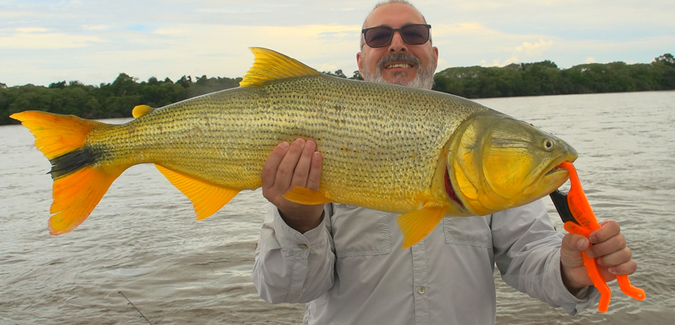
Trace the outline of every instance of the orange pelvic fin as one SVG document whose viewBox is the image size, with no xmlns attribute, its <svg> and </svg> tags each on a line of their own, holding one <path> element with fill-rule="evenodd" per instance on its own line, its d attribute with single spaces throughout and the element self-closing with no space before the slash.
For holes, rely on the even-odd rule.
<svg viewBox="0 0 675 325">
<path fill-rule="evenodd" d="M 93 128 L 106 126 L 102 123 L 81 119 L 74 116 L 68 116 L 36 111 L 27 111 L 10 115 L 10 117 L 18 120 L 34 134 L 36 147 L 49 159 L 52 165 L 51 175 L 54 181 L 53 188 L 53 202 L 50 209 L 49 230 L 51 235 L 58 235 L 72 231 L 88 217 L 115 179 L 123 172 L 125 168 L 103 168 L 96 165 L 101 152 L 85 146 L 86 137 Z"/>
<path fill-rule="evenodd" d="M 429 204 L 424 206 L 424 208 L 401 215 L 397 218 L 397 222 L 404 237 L 404 241 L 402 247 L 404 249 L 411 247 L 416 244 L 428 235 L 440 222 L 448 210 L 448 208 L 441 205 Z"/>
<path fill-rule="evenodd" d="M 186 196 L 191 200 L 198 220 L 202 220 L 207 218 L 219 210 L 235 196 L 239 193 L 239 190 L 230 189 L 221 187 L 163 167 L 155 164 L 159 171 L 177 188 Z"/>
</svg>

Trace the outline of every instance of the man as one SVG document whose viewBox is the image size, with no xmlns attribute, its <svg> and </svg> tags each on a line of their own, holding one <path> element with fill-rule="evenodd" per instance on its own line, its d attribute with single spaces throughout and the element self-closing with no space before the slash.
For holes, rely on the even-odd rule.
<svg viewBox="0 0 675 325">
<path fill-rule="evenodd" d="M 403 238 L 396 224 L 396 215 L 342 204 L 304 206 L 287 201 L 281 196 L 297 185 L 318 190 L 322 158 L 314 142 L 298 139 L 291 144 L 282 143 L 271 153 L 263 169 L 263 194 L 272 204 L 266 216 L 256 253 L 253 280 L 262 298 L 271 303 L 290 302 L 308 303 L 304 321 L 313 324 L 494 324 L 496 315 L 496 301 L 493 270 L 496 263 L 506 283 L 521 291 L 574 314 L 597 302 L 598 295 L 586 273 L 580 252 L 588 248 L 588 239 L 571 233 L 564 236 L 554 229 L 541 201 L 483 217 L 447 218 L 422 241 L 407 250 L 400 249 Z M 400 0 L 379 4 L 364 21 L 360 53 L 356 54 L 359 69 L 364 79 L 430 89 L 438 58 L 438 49 L 432 46 L 424 17 L 410 4 Z M 637 267 L 616 222 L 608 222 L 590 236 L 594 246 L 586 252 L 591 256 L 601 256 L 602 272 L 606 279 L 613 279 L 615 274 L 632 274 Z M 373 27 L 390 27 L 371 32 Z"/>
</svg>

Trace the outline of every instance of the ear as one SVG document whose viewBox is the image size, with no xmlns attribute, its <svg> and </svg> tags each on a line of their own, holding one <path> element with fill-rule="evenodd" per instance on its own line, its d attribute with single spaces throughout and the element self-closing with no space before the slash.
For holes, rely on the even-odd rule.
<svg viewBox="0 0 675 325">
<path fill-rule="evenodd" d="M 359 71 L 359 72 L 363 77 L 362 62 L 362 52 L 357 52 L 356 55 L 357 64 Z"/>
<path fill-rule="evenodd" d="M 438 57 L 439 52 L 437 47 L 432 47 L 432 50 L 434 54 L 434 71 L 436 71 L 437 63 L 438 65 L 438 61 L 439 55 Z"/>
</svg>

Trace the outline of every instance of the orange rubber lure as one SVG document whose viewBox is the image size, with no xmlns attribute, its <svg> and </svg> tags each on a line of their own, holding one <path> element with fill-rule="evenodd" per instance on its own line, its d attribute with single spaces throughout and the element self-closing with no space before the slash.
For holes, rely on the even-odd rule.
<svg viewBox="0 0 675 325">
<path fill-rule="evenodd" d="M 582 188 L 576 171 L 572 163 L 565 162 L 556 167 L 568 170 L 571 186 L 569 192 L 564 194 L 557 190 L 550 195 L 559 214 L 564 223 L 564 227 L 568 232 L 581 235 L 588 238 L 591 233 L 601 227 L 594 214 Z M 588 257 L 585 251 L 582 253 L 584 261 L 584 265 L 594 285 L 601 295 L 598 307 L 599 311 L 604 313 L 608 310 L 611 293 L 610 289 L 606 282 L 600 273 L 595 258 Z M 623 293 L 633 298 L 641 301 L 645 299 L 645 291 L 632 285 L 629 280 L 627 275 L 616 275 L 617 281 Z"/>
</svg>

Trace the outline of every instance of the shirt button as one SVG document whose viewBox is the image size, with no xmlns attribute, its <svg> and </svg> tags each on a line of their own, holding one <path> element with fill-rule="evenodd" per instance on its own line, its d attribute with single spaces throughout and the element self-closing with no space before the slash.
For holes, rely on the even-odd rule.
<svg viewBox="0 0 675 325">
<path fill-rule="evenodd" d="M 309 248 L 308 247 L 306 244 L 302 243 L 297 245 L 299 246 L 299 247 L 304 250 L 305 249 Z"/>
<path fill-rule="evenodd" d="M 422 286 L 417 288 L 417 292 L 421 295 L 425 294 L 426 291 L 425 287 Z"/>
</svg>

